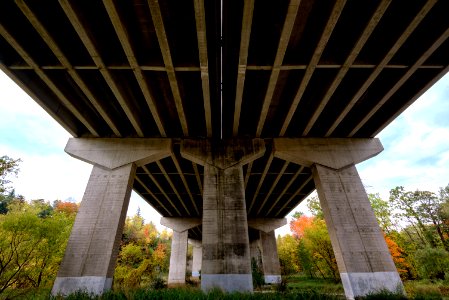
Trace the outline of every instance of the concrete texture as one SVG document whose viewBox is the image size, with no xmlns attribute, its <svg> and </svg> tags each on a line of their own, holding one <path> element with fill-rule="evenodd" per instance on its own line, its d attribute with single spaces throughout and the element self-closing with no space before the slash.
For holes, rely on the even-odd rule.
<svg viewBox="0 0 449 300">
<path fill-rule="evenodd" d="M 52 291 L 52 295 L 72 293 L 79 289 L 94 293 L 100 293 L 110 288 L 110 280 L 113 276 L 128 205 L 136 168 L 135 164 L 130 164 L 113 170 L 106 170 L 97 166 L 94 166 L 74 224 L 60 268 Z"/>
<path fill-rule="evenodd" d="M 287 138 L 274 138 L 274 149 L 275 157 L 305 166 L 310 167 L 314 164 L 318 164 L 335 169 L 340 169 L 347 166 L 361 162 L 375 156 L 383 151 L 383 146 L 377 138 Z"/>
<path fill-rule="evenodd" d="M 86 162 L 95 165 L 99 165 L 108 169 L 114 169 L 125 165 L 131 163 L 141 166 L 160 159 L 170 156 L 171 152 L 171 139 L 159 139 L 153 138 L 149 139 L 137 138 L 70 138 L 66 146 L 65 150 L 69 155 Z"/>
<path fill-rule="evenodd" d="M 208 291 L 213 289 L 218 288 L 226 292 L 233 292 L 237 291 L 244 292 L 250 292 L 253 290 L 252 275 L 250 274 L 201 274 L 201 287 L 203 291 Z"/>
<path fill-rule="evenodd" d="M 194 227 L 195 227 L 201 224 L 202 220 L 199 218 L 188 218 L 166 217 L 162 217 L 160 221 L 160 224 L 172 229 L 173 230 L 178 232 L 182 232 Z"/>
<path fill-rule="evenodd" d="M 203 215 L 203 254 L 201 286 L 203 290 L 208 290 L 213 286 L 227 291 L 231 289 L 235 291 L 252 291 L 252 286 L 248 232 L 245 197 L 243 182 L 243 171 L 241 167 L 233 167 L 223 170 L 207 165 L 203 168 L 205 173 L 204 184 Z M 251 279 L 245 281 L 241 280 L 248 277 Z"/>
<path fill-rule="evenodd" d="M 287 224 L 287 219 L 285 218 L 250 218 L 252 219 L 248 219 L 248 226 L 255 229 L 268 233 L 274 230 Z"/>
<path fill-rule="evenodd" d="M 344 283 L 345 293 L 348 298 L 364 295 L 382 288 L 393 291 L 398 287 L 402 289 L 402 284 L 386 244 L 355 166 L 351 166 L 340 170 L 335 170 L 315 164 L 312 170 L 314 179 L 327 225 L 340 274 L 347 274 Z M 390 274 L 383 279 L 383 274 Z"/>
<path fill-rule="evenodd" d="M 281 271 L 277 248 L 275 233 L 274 231 L 267 233 L 260 231 L 260 237 L 262 249 L 262 263 L 265 280 L 267 284 L 279 283 L 281 279 Z"/>
<path fill-rule="evenodd" d="M 262 157 L 265 152 L 265 142 L 261 139 L 232 139 L 212 142 L 209 140 L 189 140 L 187 139 L 182 141 L 181 146 L 181 155 L 185 158 L 203 166 L 210 165 L 217 167 L 215 168 L 224 169 L 237 165 L 242 166 L 258 158 Z"/>
<path fill-rule="evenodd" d="M 195 279 L 199 279 L 202 265 L 202 246 L 197 244 L 193 244 L 193 248 L 192 271 L 192 277 Z"/>
<path fill-rule="evenodd" d="M 216 142 L 211 142 L 207 140 L 184 140 L 181 145 L 181 155 L 185 158 L 204 166 L 203 209 L 202 235 L 203 255 L 201 275 L 201 286 L 204 291 L 217 288 L 227 291 L 237 291 L 244 292 L 253 290 L 251 270 L 248 229 L 243 172 L 242 165 L 263 156 L 265 149 L 264 141 L 260 139 L 234 139 Z"/>
<path fill-rule="evenodd" d="M 187 262 L 187 252 L 188 230 L 181 232 L 173 231 L 173 234 L 171 248 L 170 265 L 168 279 L 168 285 L 171 286 L 184 285 L 185 283 L 186 268 Z"/>
<path fill-rule="evenodd" d="M 112 278 L 109 278 L 97 276 L 85 276 L 83 277 L 57 277 L 54 283 L 52 291 L 52 295 L 67 295 L 72 293 L 77 290 L 81 290 L 90 294 L 98 295 L 102 294 L 108 290 L 112 288 Z M 74 287 L 78 287 L 75 291 Z"/>
<path fill-rule="evenodd" d="M 391 291 L 395 291 L 404 293 L 403 286 L 400 277 L 397 272 L 380 272 L 358 273 L 340 273 L 340 275 L 347 299 L 354 299 L 355 296 L 368 294 L 365 291 L 380 291 L 384 289 Z"/>
</svg>

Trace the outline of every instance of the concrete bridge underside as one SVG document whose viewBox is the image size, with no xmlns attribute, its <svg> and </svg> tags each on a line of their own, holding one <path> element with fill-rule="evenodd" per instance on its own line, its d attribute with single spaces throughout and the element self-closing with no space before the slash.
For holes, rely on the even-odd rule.
<svg viewBox="0 0 449 300">
<path fill-rule="evenodd" d="M 205 289 L 223 283 L 222 289 L 252 290 L 248 261 L 259 249 L 267 281 L 275 280 L 279 274 L 269 220 L 280 220 L 317 188 L 330 233 L 346 294 L 349 298 L 400 282 L 387 252 L 355 168 L 356 164 L 378 153 L 382 149 L 375 136 L 449 70 L 449 1 L 441 0 L 369 0 L 319 0 L 245 1 L 97 0 L 82 1 L 62 0 L 0 0 L 0 68 L 19 85 L 73 136 L 65 149 L 69 154 L 92 164 L 93 170 L 54 290 L 55 294 L 82 287 L 100 293 L 110 286 L 130 191 L 134 190 L 176 227 L 174 238 L 181 254 L 189 238 L 202 256 L 201 273 Z M 187 228 L 175 224 L 179 219 L 202 220 Z M 182 269 L 170 274 L 182 281 Z"/>
</svg>

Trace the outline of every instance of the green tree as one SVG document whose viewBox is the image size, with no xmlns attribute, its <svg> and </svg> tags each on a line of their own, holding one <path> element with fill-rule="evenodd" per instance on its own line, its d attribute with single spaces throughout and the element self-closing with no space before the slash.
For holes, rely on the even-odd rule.
<svg viewBox="0 0 449 300">
<path fill-rule="evenodd" d="M 277 244 L 278 254 L 280 262 L 281 267 L 281 271 L 283 275 L 288 275 L 296 273 L 300 271 L 300 268 L 298 264 L 297 250 L 298 248 L 298 242 L 293 236 L 289 235 L 283 236 L 277 236 Z"/>
<path fill-rule="evenodd" d="M 429 245 L 434 248 L 441 246 L 449 251 L 448 237 L 444 233 L 444 220 L 441 220 L 440 215 L 441 208 L 443 203 L 441 197 L 437 197 L 434 193 L 426 191 L 405 191 L 403 187 L 397 187 L 390 191 L 390 202 L 396 210 L 396 217 L 401 220 L 409 223 L 412 228 L 414 228 L 416 235 L 420 240 L 423 246 Z M 413 236 L 409 232 L 410 237 Z"/>
<path fill-rule="evenodd" d="M 25 202 L 16 201 L 10 205 L 8 213 L 0 216 L 0 235 L 2 238 L 0 241 L 0 294 L 5 294 L 11 296 L 20 289 L 29 288 L 34 288 L 50 285 L 56 275 L 56 270 L 62 258 L 65 247 L 73 222 L 73 218 L 67 218 L 65 215 L 59 214 L 44 218 L 38 217 L 42 207 L 36 203 L 29 204 Z"/>
<path fill-rule="evenodd" d="M 378 193 L 374 194 L 370 193 L 372 194 L 368 194 L 368 198 L 370 202 L 377 220 L 380 227 L 386 234 L 390 234 L 393 230 L 393 226 L 391 209 L 388 201 L 383 200 Z"/>
<path fill-rule="evenodd" d="M 428 247 L 416 251 L 415 255 L 415 259 L 417 263 L 418 267 L 418 273 L 421 278 L 428 279 L 445 279 L 445 275 L 449 273 L 449 253 L 442 249 L 438 249 Z"/>
</svg>

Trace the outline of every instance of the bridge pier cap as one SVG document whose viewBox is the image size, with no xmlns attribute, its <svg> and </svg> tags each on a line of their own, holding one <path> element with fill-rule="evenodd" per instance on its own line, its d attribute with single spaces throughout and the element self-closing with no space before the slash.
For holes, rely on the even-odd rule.
<svg viewBox="0 0 449 300">
<path fill-rule="evenodd" d="M 278 158 L 304 166 L 311 168 L 313 164 L 317 164 L 337 170 L 362 162 L 379 154 L 384 148 L 378 138 L 273 138 L 274 156 Z"/>
</svg>

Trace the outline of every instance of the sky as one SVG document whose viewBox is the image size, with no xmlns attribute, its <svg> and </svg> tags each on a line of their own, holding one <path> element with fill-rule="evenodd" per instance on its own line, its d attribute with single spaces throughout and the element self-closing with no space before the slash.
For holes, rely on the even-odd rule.
<svg viewBox="0 0 449 300">
<path fill-rule="evenodd" d="M 6 155 L 15 159 L 21 158 L 20 172 L 17 178 L 12 179 L 16 193 L 24 196 L 27 200 L 44 199 L 49 201 L 60 200 L 81 201 L 92 167 L 88 164 L 71 157 L 64 152 L 65 144 L 71 136 L 35 102 L 0 70 L 0 156 Z M 397 186 L 404 186 L 406 190 L 426 190 L 435 192 L 449 184 L 449 74 L 447 74 L 377 136 L 381 141 L 385 150 L 374 158 L 356 165 L 368 193 L 379 193 L 383 199 L 388 200 L 389 190 Z M 127 215 L 134 215 L 139 207 L 146 221 L 155 223 L 161 231 L 164 227 L 159 225 L 160 215 L 133 191 Z M 289 234 L 288 225 L 276 230 L 276 234 Z M 291 212 L 298 210 L 308 213 L 304 202 Z"/>
</svg>

